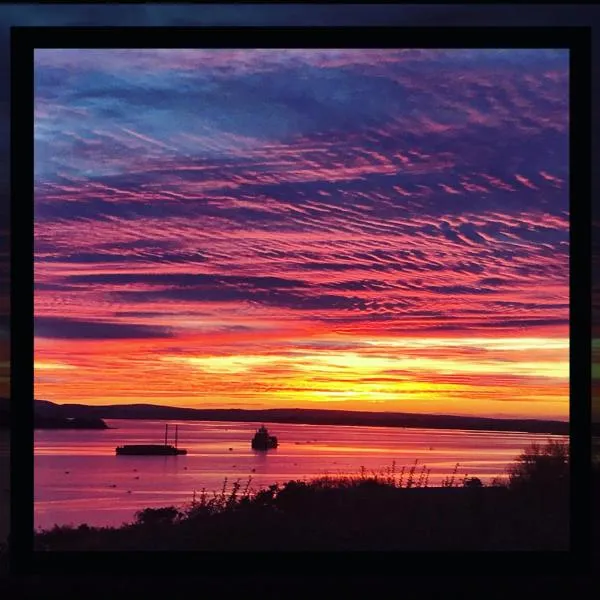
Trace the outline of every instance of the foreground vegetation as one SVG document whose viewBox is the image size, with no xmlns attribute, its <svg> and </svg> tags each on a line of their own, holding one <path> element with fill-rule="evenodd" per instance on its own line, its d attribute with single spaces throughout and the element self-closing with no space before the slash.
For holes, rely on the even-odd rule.
<svg viewBox="0 0 600 600">
<path fill-rule="evenodd" d="M 135 522 L 118 528 L 107 528 L 58 526 L 35 534 L 36 550 L 196 550 L 219 551 L 264 550 L 551 550 L 568 549 L 569 527 L 569 462 L 568 445 L 551 441 L 543 447 L 534 445 L 521 454 L 507 470 L 507 475 L 485 486 L 479 479 L 458 475 L 458 469 L 437 488 L 428 486 L 429 470 L 416 464 L 409 469 L 396 470 L 395 465 L 379 473 L 367 473 L 364 469 L 355 476 L 322 477 L 308 481 L 291 481 L 252 492 L 249 480 L 243 485 L 238 481 L 229 486 L 225 483 L 220 493 L 208 494 L 203 490 L 186 508 L 167 507 L 137 512 Z"/>
</svg>

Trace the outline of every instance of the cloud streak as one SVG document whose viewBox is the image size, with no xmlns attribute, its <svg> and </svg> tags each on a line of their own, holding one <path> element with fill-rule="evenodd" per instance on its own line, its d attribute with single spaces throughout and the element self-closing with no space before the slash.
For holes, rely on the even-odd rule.
<svg viewBox="0 0 600 600">
<path fill-rule="evenodd" d="M 559 51 L 303 50 L 269 51 L 76 51 L 36 50 L 35 109 L 35 220 L 36 336 L 42 341 L 36 361 L 59 362 L 93 343 L 103 351 L 94 358 L 109 373 L 116 358 L 143 341 L 151 367 L 135 363 L 156 387 L 158 398 L 201 404 L 203 399 L 180 390 L 166 370 L 164 343 L 180 342 L 189 358 L 201 356 L 284 356 L 289 347 L 318 347 L 334 335 L 343 344 L 384 337 L 462 340 L 463 351 L 470 339 L 523 337 L 543 340 L 568 339 L 568 54 Z M 569 395 L 548 376 L 547 388 L 538 383 L 535 392 L 506 377 L 497 385 L 473 371 L 462 397 L 469 411 L 494 412 L 498 403 L 525 389 L 522 408 L 511 402 L 516 415 L 532 410 L 567 418 Z M 383 395 L 382 408 L 425 410 L 442 402 L 444 392 L 435 391 L 439 375 L 432 366 L 425 381 L 413 384 L 423 393 L 420 402 L 398 383 Z M 190 370 L 191 386 L 214 391 L 222 403 L 240 403 L 240 386 L 248 390 L 262 378 L 253 367 L 245 370 L 245 379 L 226 384 Z M 306 405 L 323 399 L 323 385 L 320 394 L 243 392 L 251 403 Z M 306 372 L 286 364 L 279 385 L 305 390 Z M 360 408 L 378 393 L 369 386 L 346 406 Z M 43 397 L 59 399 L 63 392 L 48 382 Z M 516 350 L 507 362 L 516 374 L 522 356 Z M 451 360 L 461 349 L 452 346 L 438 361 Z M 114 368 L 115 390 L 124 371 Z M 469 389 L 480 401 L 466 402 Z M 332 360 L 342 351 L 328 348 Z M 374 368 L 368 377 L 383 376 Z"/>
</svg>

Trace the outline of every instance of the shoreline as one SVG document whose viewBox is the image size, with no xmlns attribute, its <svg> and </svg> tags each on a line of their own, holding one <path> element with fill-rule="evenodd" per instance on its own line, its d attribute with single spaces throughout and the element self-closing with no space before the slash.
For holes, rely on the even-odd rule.
<svg viewBox="0 0 600 600">
<path fill-rule="evenodd" d="M 490 429 L 474 426 L 450 426 L 426 424 L 409 424 L 399 425 L 387 423 L 352 423 L 312 421 L 308 422 L 295 420 L 273 419 L 256 420 L 242 419 L 200 418 L 193 417 L 183 418 L 179 417 L 172 420 L 192 422 L 239 423 L 254 423 L 299 425 L 345 427 L 370 428 L 411 429 L 439 430 L 490 433 L 514 433 L 536 435 L 569 436 L 568 429 L 562 433 L 545 430 L 505 429 Z M 106 421 L 124 421 L 169 422 L 173 419 L 153 417 L 142 418 L 132 417 L 107 417 Z M 107 429 L 118 429 L 118 427 L 112 427 L 108 426 Z"/>
<path fill-rule="evenodd" d="M 297 424 L 306 425 L 322 425 L 438 429 L 476 431 L 494 431 L 554 435 L 569 435 L 570 427 L 569 421 L 534 419 L 496 418 L 430 414 L 354 411 L 327 409 L 263 409 L 259 410 L 239 409 L 198 409 L 145 404 L 91 406 L 79 404 L 57 404 L 47 401 L 35 400 L 36 415 L 43 418 L 53 417 L 66 418 L 122 420 L 206 421 Z"/>
<path fill-rule="evenodd" d="M 377 464 L 362 463 L 360 458 L 343 465 L 329 464 L 316 469 L 312 468 L 297 470 L 292 468 L 284 473 L 254 472 L 255 462 L 250 462 L 238 470 L 224 468 L 218 478 L 210 477 L 204 479 L 204 473 L 198 471 L 193 463 L 182 462 L 188 472 L 181 471 L 181 466 L 176 469 L 181 476 L 191 476 L 189 486 L 175 486 L 168 495 L 153 494 L 149 502 L 144 490 L 137 490 L 125 483 L 129 480 L 106 479 L 106 486 L 119 488 L 112 491 L 125 503 L 121 507 L 117 501 L 113 508 L 95 515 L 100 519 L 94 522 L 80 518 L 80 512 L 76 506 L 75 514 L 69 512 L 67 504 L 48 508 L 43 501 L 35 504 L 36 515 L 39 508 L 39 516 L 35 520 L 37 527 L 48 528 L 49 523 L 46 519 L 52 513 L 57 522 L 66 525 L 69 521 L 76 527 L 83 524 L 94 527 L 113 527 L 130 520 L 136 509 L 160 507 L 171 503 L 180 510 L 192 501 L 196 494 L 204 491 L 210 495 L 217 495 L 223 491 L 227 493 L 236 485 L 247 486 L 254 493 L 285 481 L 309 481 L 313 479 L 354 479 L 376 474 L 385 480 L 392 478 L 408 479 L 409 475 L 414 478 L 416 488 L 419 481 L 426 484 L 431 493 L 435 494 L 437 489 L 445 488 L 444 482 L 458 482 L 473 478 L 477 479 L 486 487 L 493 487 L 494 481 L 503 479 L 512 461 L 508 456 L 490 469 L 478 469 L 457 459 L 452 459 L 452 464 L 431 464 L 429 460 L 438 461 L 437 457 L 417 456 L 394 458 L 388 456 L 382 459 L 376 458 Z M 137 478 L 138 473 L 129 473 L 129 469 L 144 471 L 142 463 L 128 465 L 125 474 Z M 516 444 L 523 447 L 527 444 L 542 444 L 543 440 L 531 440 Z M 555 440 L 554 443 L 569 443 L 562 440 Z M 92 506 L 96 500 L 90 497 L 89 501 Z M 238 464 L 243 464 L 237 459 L 231 459 Z M 110 485 L 114 480 L 118 485 Z M 194 456 L 193 450 L 188 456 Z M 520 450 L 515 448 L 515 454 Z M 546 443 L 552 442 L 547 438 Z"/>
<path fill-rule="evenodd" d="M 428 486 L 428 479 L 413 466 L 409 471 L 389 468 L 378 473 L 318 477 L 303 481 L 293 480 L 253 490 L 236 482 L 230 489 L 224 485 L 220 494 L 202 493 L 185 506 L 166 505 L 156 508 L 140 508 L 134 515 L 134 520 L 116 526 L 64 525 L 34 531 L 34 545 L 39 551 L 136 550 L 219 550 L 484 550 L 567 549 L 569 536 L 569 468 L 568 445 L 549 442 L 540 454 L 529 454 L 531 447 L 514 459 L 503 478 L 486 485 L 477 477 L 449 475 L 440 486 Z M 276 535 L 264 535 L 265 531 L 277 531 Z"/>
</svg>

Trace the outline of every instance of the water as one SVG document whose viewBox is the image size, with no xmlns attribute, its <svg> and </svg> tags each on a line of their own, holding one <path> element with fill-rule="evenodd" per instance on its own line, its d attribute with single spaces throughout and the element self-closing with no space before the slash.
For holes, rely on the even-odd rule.
<svg viewBox="0 0 600 600">
<path fill-rule="evenodd" d="M 135 511 L 143 508 L 172 505 L 181 506 L 192 501 L 194 490 L 220 491 L 226 476 L 230 483 L 241 478 L 242 487 L 251 475 L 251 488 L 326 474 L 356 474 L 362 466 L 368 471 L 378 471 L 396 462 L 397 472 L 403 466 L 410 467 L 416 460 L 430 468 L 429 485 L 436 485 L 460 463 L 458 475 L 477 476 L 485 482 L 504 471 L 505 467 L 529 444 L 564 437 L 521 433 L 350 426 L 286 424 L 266 424 L 270 431 L 279 438 L 280 446 L 266 453 L 252 451 L 250 441 L 259 423 L 179 421 L 179 445 L 189 450 L 186 456 L 171 457 L 115 456 L 115 447 L 122 444 L 163 443 L 165 421 L 107 420 L 107 424 L 116 429 L 79 431 L 41 430 L 35 431 L 35 526 L 45 528 L 58 524 L 120 525 L 133 519 Z"/>
</svg>

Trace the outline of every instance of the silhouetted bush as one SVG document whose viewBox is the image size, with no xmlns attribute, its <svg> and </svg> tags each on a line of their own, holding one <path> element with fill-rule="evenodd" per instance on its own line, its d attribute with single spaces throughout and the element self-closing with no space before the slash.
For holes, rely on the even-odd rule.
<svg viewBox="0 0 600 600">
<path fill-rule="evenodd" d="M 508 469 L 509 479 L 508 484 L 511 489 L 519 490 L 526 489 L 531 491 L 546 492 L 557 490 L 564 491 L 569 489 L 570 468 L 569 459 L 569 447 L 566 443 L 549 440 L 545 446 L 534 443 L 521 454 Z"/>
<path fill-rule="evenodd" d="M 479 488 L 483 487 L 483 483 L 482 483 L 481 479 L 480 479 L 476 477 L 471 477 L 469 478 L 465 478 L 463 485 L 464 487 L 473 488 Z"/>
<path fill-rule="evenodd" d="M 147 508 L 135 513 L 136 523 L 140 525 L 168 525 L 172 524 L 182 516 L 182 514 L 177 508 L 170 506 L 171 507 L 155 508 Z"/>
</svg>

